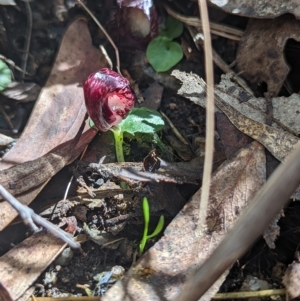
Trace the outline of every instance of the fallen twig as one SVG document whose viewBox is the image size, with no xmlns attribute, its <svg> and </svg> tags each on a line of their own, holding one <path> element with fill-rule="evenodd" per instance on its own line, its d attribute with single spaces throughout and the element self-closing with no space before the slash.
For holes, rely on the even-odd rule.
<svg viewBox="0 0 300 301">
<path fill-rule="evenodd" d="M 214 83 L 213 62 L 211 36 L 210 31 L 208 11 L 206 0 L 198 0 L 198 5 L 202 22 L 204 41 L 205 69 L 205 74 L 208 88 L 206 92 L 207 96 L 206 111 L 206 127 L 205 134 L 206 132 L 205 151 L 205 158 L 203 171 L 202 186 L 202 190 L 199 209 L 198 231 L 198 235 L 201 236 L 203 232 L 206 228 L 206 221 L 208 204 L 210 189 L 211 179 L 211 175 L 213 164 L 214 142 L 214 89 L 213 91 Z"/>
<path fill-rule="evenodd" d="M 6 201 L 10 203 L 19 214 L 25 224 L 31 228 L 35 232 L 39 231 L 38 225 L 43 227 L 51 233 L 62 240 L 66 243 L 72 248 L 80 248 L 80 244 L 74 241 L 72 235 L 64 231 L 45 219 L 36 214 L 32 209 L 22 204 L 13 196 L 0 184 L 0 194 Z"/>
<path fill-rule="evenodd" d="M 210 30 L 211 34 L 213 34 L 224 37 L 230 39 L 239 41 L 243 35 L 244 33 L 242 30 L 229 26 L 222 24 L 215 23 L 210 21 L 209 23 L 210 25 Z M 203 27 L 201 19 L 194 17 L 188 17 L 178 13 L 173 10 L 168 6 L 164 4 L 164 7 L 169 15 L 170 15 L 176 19 L 186 24 L 187 25 L 195 27 L 198 29 L 202 30 L 204 28 Z"/>
<path fill-rule="evenodd" d="M 26 12 L 27 16 L 27 22 L 26 35 L 26 40 L 24 48 L 24 54 L 22 58 L 22 63 L 21 67 L 22 71 L 22 82 L 24 79 L 24 77 L 26 73 L 27 64 L 29 52 L 30 45 L 32 32 L 32 13 L 29 1 L 27 0 L 23 0 L 25 3 Z"/>
</svg>

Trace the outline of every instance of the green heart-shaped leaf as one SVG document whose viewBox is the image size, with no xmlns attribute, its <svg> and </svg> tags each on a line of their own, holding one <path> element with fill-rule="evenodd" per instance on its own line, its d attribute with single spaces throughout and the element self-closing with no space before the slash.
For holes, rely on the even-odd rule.
<svg viewBox="0 0 300 301">
<path fill-rule="evenodd" d="M 159 36 L 164 36 L 172 40 L 178 37 L 182 34 L 183 30 L 183 23 L 174 18 L 168 15 L 167 20 L 165 25 L 165 29 L 159 33 Z"/>
<path fill-rule="evenodd" d="M 149 43 L 147 48 L 146 55 L 149 62 L 155 70 L 157 72 L 163 72 L 167 71 L 178 63 L 183 57 L 183 53 L 181 47 L 178 43 L 172 41 L 168 38 L 162 36 L 158 36 Z"/>
</svg>

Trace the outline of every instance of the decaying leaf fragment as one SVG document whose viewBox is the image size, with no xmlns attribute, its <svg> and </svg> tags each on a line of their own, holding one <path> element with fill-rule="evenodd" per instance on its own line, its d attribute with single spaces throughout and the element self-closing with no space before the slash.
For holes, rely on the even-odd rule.
<svg viewBox="0 0 300 301">
<path fill-rule="evenodd" d="M 0 182 L 2 186 L 8 190 L 11 194 L 16 195 L 35 187 L 45 182 L 54 175 L 66 165 L 70 163 L 72 157 L 72 153 L 75 149 L 76 144 L 68 142 L 60 145 L 56 150 L 49 153 L 37 159 L 19 164 L 7 169 L 0 171 Z M 93 138 L 93 133 L 90 131 L 90 137 Z M 75 154 L 78 156 L 78 153 Z"/>
<path fill-rule="evenodd" d="M 300 117 L 299 110 L 300 96 L 297 92 L 287 97 L 274 97 L 267 100 L 263 97 L 255 98 L 250 96 L 240 87 L 236 84 L 231 74 L 223 74 L 221 81 L 216 87 L 215 92 L 225 101 L 246 116 L 259 122 L 266 123 L 267 119 L 267 106 L 270 101 L 273 109 L 272 121 L 271 125 L 276 128 L 280 128 L 281 127 L 292 134 L 297 136 L 300 135 Z"/>
<path fill-rule="evenodd" d="M 272 154 L 276 158 L 280 161 L 283 161 L 286 157 L 300 142 L 299 138 L 281 130 L 272 127 L 258 122 L 246 117 L 240 113 L 220 98 L 216 96 L 215 100 L 216 104 L 226 115 L 237 128 L 244 133 L 263 144 Z"/>
<path fill-rule="evenodd" d="M 245 33 L 240 41 L 236 58 L 238 70 L 242 72 L 242 76 L 252 83 L 258 85 L 263 82 L 267 83 L 268 92 L 273 96 L 277 96 L 290 70 L 290 68 L 285 59 L 284 54 L 284 48 L 288 39 L 293 39 L 299 42 L 300 40 L 300 21 L 296 20 L 291 16 L 282 16 L 271 21 L 267 19 L 264 20 L 250 19 L 246 29 Z"/>
<path fill-rule="evenodd" d="M 298 0 L 285 0 L 284 3 L 280 1 L 274 0 L 266 0 L 262 1 L 252 0 L 209 0 L 209 2 L 217 6 L 221 9 L 231 14 L 234 14 L 252 18 L 262 18 L 271 19 L 281 15 L 290 13 L 294 15 L 298 19 L 300 19 L 300 9 Z"/>
<path fill-rule="evenodd" d="M 247 117 L 262 123 L 267 123 L 267 99 L 260 97 L 258 98 L 252 97 L 242 88 L 236 84 L 232 74 L 228 73 L 222 75 L 220 83 L 215 86 L 215 93 L 234 108 Z M 295 135 L 300 135 L 300 116 L 299 111 L 300 95 L 295 93 L 288 97 L 274 97 L 270 99 L 273 109 L 272 126 L 276 128 L 282 127 L 286 130 Z M 206 95 L 203 89 L 199 83 L 199 77 L 195 74 L 187 74 L 174 69 L 172 74 L 182 82 L 182 86 L 178 91 L 179 94 L 189 99 L 195 103 L 205 108 L 206 106 Z M 219 112 L 218 107 L 215 112 Z"/>
<path fill-rule="evenodd" d="M 246 108 L 242 109 L 245 111 L 245 116 L 237 109 L 221 98 L 219 93 L 215 93 L 215 103 L 217 107 L 223 111 L 233 124 L 242 132 L 265 146 L 272 154 L 276 158 L 282 162 L 285 158 L 300 142 L 299 138 L 280 129 L 269 126 L 263 123 L 265 119 L 265 115 L 261 112 L 256 116 L 263 119 L 259 121 L 246 117 L 249 113 L 246 112 Z M 184 83 L 178 93 L 200 105 L 205 104 L 205 98 L 200 95 L 204 95 L 205 83 L 200 77 L 195 74 L 189 74 L 175 70 L 171 73 Z M 202 87 L 197 93 L 194 88 L 192 94 L 186 87 L 191 86 L 191 82 L 197 82 L 197 88 Z M 252 111 L 259 111 L 256 109 L 252 107 Z M 250 110 L 251 106 L 247 105 Z"/>
<path fill-rule="evenodd" d="M 12 249 L 0 258 L 0 277 L 2 285 L 10 294 L 13 300 L 17 300 L 36 279 L 40 274 L 53 260 L 64 248 L 66 244 L 52 235 L 43 231 L 33 235 Z"/>
<path fill-rule="evenodd" d="M 253 142 L 249 147 L 239 151 L 233 159 L 224 162 L 217 170 L 212 179 L 207 222 L 208 228 L 201 238 L 196 234 L 199 203 L 201 189 L 194 195 L 190 201 L 175 218 L 165 231 L 163 238 L 154 245 L 123 278 L 109 290 L 103 298 L 104 301 L 173 300 L 182 289 L 183 284 L 196 268 L 200 266 L 210 255 L 227 232 L 233 225 L 238 217 L 260 188 L 264 184 L 266 176 L 265 171 L 265 158 L 264 149 L 258 142 Z M 224 274 L 214 286 L 201 300 L 209 300 L 216 293 L 225 277 Z M 142 271 L 151 270 L 151 275 L 142 276 Z"/>
</svg>

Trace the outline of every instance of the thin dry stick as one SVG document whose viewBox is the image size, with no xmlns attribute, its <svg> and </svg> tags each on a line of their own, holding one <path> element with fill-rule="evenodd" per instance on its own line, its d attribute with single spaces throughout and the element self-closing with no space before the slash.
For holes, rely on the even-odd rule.
<svg viewBox="0 0 300 301">
<path fill-rule="evenodd" d="M 167 122 L 175 135 L 183 144 L 188 145 L 190 144 L 186 141 L 186 140 L 177 129 L 172 122 L 163 111 L 160 110 L 160 112 L 163 117 Z"/>
<path fill-rule="evenodd" d="M 208 203 L 211 179 L 211 175 L 213 162 L 214 138 L 214 95 L 213 88 L 214 84 L 213 71 L 213 66 L 212 49 L 209 22 L 208 12 L 206 0 L 198 0 L 201 18 L 203 26 L 204 41 L 205 63 L 205 67 L 207 86 L 211 88 L 207 90 L 207 96 L 206 119 L 206 131 L 205 154 L 204 168 L 203 175 L 201 197 L 199 208 L 199 216 L 197 234 L 200 236 L 203 232 L 205 228 Z"/>
<path fill-rule="evenodd" d="M 3 60 L 4 61 L 13 68 L 21 72 L 23 72 L 23 70 L 19 67 L 11 60 L 0 54 L 0 60 Z M 27 72 L 24 73 L 28 74 Z M 12 76 L 13 78 L 13 73 Z"/>
<path fill-rule="evenodd" d="M 285 295 L 286 293 L 286 289 L 268 289 L 270 290 L 250 291 L 231 292 L 225 293 L 219 293 L 214 296 L 213 299 L 218 300 L 237 299 L 260 298 L 264 298 L 272 296 Z"/>
<path fill-rule="evenodd" d="M 35 225 L 37 224 L 45 228 L 51 233 L 66 243 L 72 248 L 80 248 L 80 244 L 74 241 L 72 235 L 64 231 L 45 219 L 36 214 L 32 209 L 26 206 L 21 203 L 13 196 L 0 184 L 0 196 L 10 204 L 19 214 L 25 224 L 27 225 L 35 232 L 39 231 L 39 228 Z"/>
<path fill-rule="evenodd" d="M 292 194 L 300 183 L 300 146 L 298 146 L 274 172 L 263 187 L 259 191 L 249 206 L 237 221 L 232 230 L 228 233 L 214 252 L 203 264 L 198 270 L 195 275 L 187 281 L 184 288 L 175 301 L 198 301 L 203 295 L 224 272 L 228 268 L 249 249 L 261 234 L 269 225 L 269 224 L 287 202 Z"/>
<path fill-rule="evenodd" d="M 118 72 L 119 73 L 121 74 L 120 68 L 120 64 L 119 53 L 118 49 L 114 42 L 107 32 L 94 15 L 88 8 L 81 0 L 77 0 L 88 13 L 94 21 L 102 31 L 105 35 L 108 40 L 111 44 L 114 49 L 115 49 L 116 61 L 116 68 Z"/>
<path fill-rule="evenodd" d="M 0 105 L 0 112 L 2 116 L 3 116 L 11 131 L 15 130 L 14 129 L 14 127 L 9 117 L 1 104 Z"/>
<path fill-rule="evenodd" d="M 79 297 L 75 296 L 72 296 L 68 297 L 59 297 L 61 298 L 53 297 L 35 297 L 34 300 L 31 296 L 27 301 L 100 301 L 101 299 L 101 297 L 97 296 L 98 297 L 90 296 L 83 296 Z"/>
<path fill-rule="evenodd" d="M 213 34 L 235 40 L 239 41 L 243 35 L 244 31 L 224 24 L 220 24 L 212 22 L 210 22 L 210 32 Z M 164 5 L 165 8 L 169 15 L 173 16 L 176 19 L 186 24 L 197 28 L 201 30 L 202 32 L 203 24 L 199 18 L 191 17 L 187 17 L 176 12 L 166 5 Z"/>
<path fill-rule="evenodd" d="M 24 0 L 26 9 L 27 19 L 26 38 L 26 40 L 24 48 L 24 55 L 22 58 L 22 62 L 21 66 L 22 72 L 22 80 L 23 80 L 26 73 L 27 64 L 29 52 L 31 38 L 32 30 L 32 13 L 30 5 L 28 0 Z"/>
</svg>

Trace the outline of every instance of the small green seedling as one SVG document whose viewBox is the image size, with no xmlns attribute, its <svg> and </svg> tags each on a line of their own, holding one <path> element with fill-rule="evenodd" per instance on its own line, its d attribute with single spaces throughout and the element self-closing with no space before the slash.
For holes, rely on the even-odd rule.
<svg viewBox="0 0 300 301">
<path fill-rule="evenodd" d="M 0 60 L 0 91 L 2 91 L 11 83 L 12 79 L 11 75 L 11 71 L 7 65 L 5 64 L 3 60 Z"/>
<path fill-rule="evenodd" d="M 164 215 L 160 216 L 158 223 L 155 229 L 152 234 L 148 235 L 150 218 L 150 209 L 148 200 L 145 196 L 143 199 L 142 209 L 143 207 L 144 223 L 144 229 L 143 236 L 141 242 L 139 246 L 139 252 L 141 255 L 144 251 L 147 240 L 152 238 L 158 235 L 162 230 L 163 229 L 165 220 L 164 219 Z"/>
<path fill-rule="evenodd" d="M 155 38 L 149 43 L 146 51 L 146 55 L 149 62 L 155 70 L 157 72 L 163 72 L 167 71 L 174 66 L 181 60 L 183 56 L 183 52 L 180 45 L 172 40 L 178 37 L 182 34 L 183 30 L 183 24 L 179 21 L 169 16 L 166 23 L 165 29 Z"/>
<path fill-rule="evenodd" d="M 122 120 L 122 122 L 117 126 L 111 129 L 114 135 L 115 143 L 116 154 L 118 162 L 124 162 L 123 143 L 123 136 L 124 132 L 126 132 L 133 136 L 138 133 L 154 134 L 160 130 L 164 127 L 164 121 L 161 115 L 156 111 L 152 109 L 142 107 L 140 108 L 134 108 L 126 118 Z"/>
</svg>

